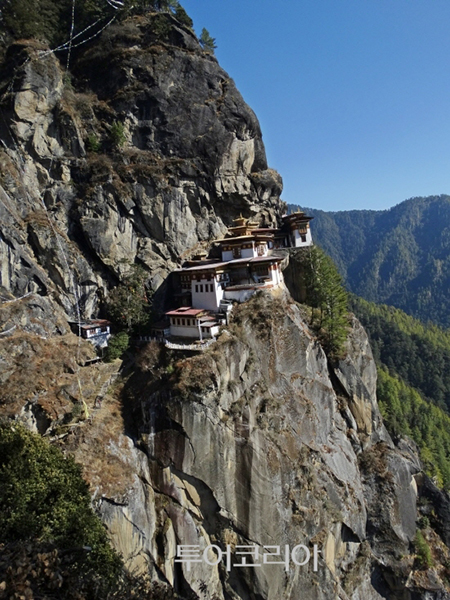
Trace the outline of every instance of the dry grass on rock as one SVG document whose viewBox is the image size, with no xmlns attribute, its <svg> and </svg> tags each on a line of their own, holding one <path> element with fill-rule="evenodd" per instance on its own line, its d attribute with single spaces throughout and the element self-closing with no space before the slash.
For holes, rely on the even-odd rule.
<svg viewBox="0 0 450 600">
<path fill-rule="evenodd" d="M 79 392 L 73 385 L 76 381 L 77 359 L 83 361 L 92 356 L 92 347 L 82 344 L 78 355 L 78 339 L 71 334 L 64 336 L 45 339 L 30 333 L 20 331 L 0 341 L 0 415 L 11 417 L 20 414 L 23 407 L 29 402 L 38 402 L 53 421 L 60 418 L 69 410 L 73 400 L 80 400 Z"/>
<path fill-rule="evenodd" d="M 101 408 L 92 410 L 90 421 L 75 429 L 63 441 L 64 449 L 72 453 L 77 463 L 81 464 L 83 468 L 83 475 L 92 490 L 97 495 L 104 495 L 110 498 L 122 499 L 131 484 L 134 470 L 132 465 L 133 457 L 133 446 L 129 438 L 124 434 L 125 428 L 121 397 L 122 388 L 123 384 L 119 382 L 111 388 L 102 401 Z"/>
</svg>

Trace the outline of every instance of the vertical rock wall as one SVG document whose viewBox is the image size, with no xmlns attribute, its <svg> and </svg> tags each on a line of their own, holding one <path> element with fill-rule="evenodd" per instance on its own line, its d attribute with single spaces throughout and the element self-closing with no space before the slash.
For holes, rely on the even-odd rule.
<svg viewBox="0 0 450 600">
<path fill-rule="evenodd" d="M 148 270 L 149 285 L 162 293 L 155 298 L 160 309 L 164 300 L 164 280 L 183 259 L 219 238 L 237 215 L 254 216 L 266 224 L 274 224 L 281 210 L 281 176 L 267 167 L 259 123 L 215 58 L 202 50 L 194 34 L 168 14 L 149 13 L 108 28 L 94 45 L 73 56 L 72 71 L 65 74 L 56 56 L 35 42 L 12 44 L 0 69 L 1 138 L 0 225 L 0 284 L 16 295 L 33 291 L 51 295 L 68 316 L 74 318 L 77 303 L 87 318 L 97 313 L 100 301 L 125 272 L 127 263 L 138 262 Z M 154 20 L 165 21 L 163 35 Z"/>
<path fill-rule="evenodd" d="M 135 398 L 136 444 L 133 467 L 138 475 L 125 507 L 104 498 L 101 509 L 117 540 L 130 539 L 126 547 L 117 543 L 135 567 L 148 559 L 154 576 L 166 580 L 180 592 L 194 591 L 198 597 L 327 600 L 333 598 L 370 600 L 385 597 L 385 589 L 396 599 L 394 587 L 404 585 L 410 564 L 406 559 L 415 533 L 417 490 L 413 476 L 418 470 L 417 462 L 397 451 L 383 426 L 374 395 L 376 371 L 365 333 L 356 321 L 353 325 L 345 360 L 330 374 L 325 355 L 303 321 L 298 307 L 291 300 L 259 296 L 236 309 L 232 325 L 206 353 L 177 363 L 177 371 L 162 389 L 148 377 L 148 394 L 130 380 L 128 392 Z M 292 565 L 287 573 L 282 565 L 250 568 L 208 566 L 204 562 L 188 565 L 174 563 L 177 545 L 198 545 L 202 551 L 211 544 L 232 548 L 232 563 L 240 562 L 235 546 L 256 544 L 262 554 L 264 545 L 295 546 L 302 543 L 320 550 L 318 569 Z M 380 575 L 387 564 L 394 575 L 394 584 Z M 130 537 L 130 520 L 134 528 Z"/>
</svg>

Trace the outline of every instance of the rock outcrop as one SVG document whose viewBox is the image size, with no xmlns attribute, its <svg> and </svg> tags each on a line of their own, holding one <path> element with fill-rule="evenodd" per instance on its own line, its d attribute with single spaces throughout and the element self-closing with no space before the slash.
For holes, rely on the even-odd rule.
<svg viewBox="0 0 450 600">
<path fill-rule="evenodd" d="M 1 72 L 3 120 L 0 124 L 3 147 L 0 152 L 2 177 L 0 191 L 0 284 L 17 296 L 30 292 L 51 294 L 66 314 L 74 318 L 78 306 L 86 318 L 98 312 L 99 301 L 120 278 L 127 263 L 138 261 L 148 270 L 150 285 L 164 298 L 164 281 L 180 260 L 222 235 L 236 215 L 255 216 L 270 226 L 281 212 L 281 177 L 267 166 L 259 123 L 213 55 L 202 50 L 193 32 L 167 14 L 150 14 L 146 17 L 137 16 L 106 30 L 97 44 L 78 55 L 71 73 L 65 73 L 55 55 L 35 43 L 15 43 L 9 49 Z"/>
<path fill-rule="evenodd" d="M 293 300 L 260 295 L 236 309 L 233 321 L 214 346 L 198 357 L 181 358 L 162 356 L 155 346 L 143 353 L 139 369 L 128 382 L 124 392 L 130 412 L 126 455 L 135 477 L 124 498 L 103 497 L 99 507 L 117 545 L 133 568 L 151 568 L 152 576 L 168 582 L 181 593 L 195 592 L 199 598 L 255 598 L 269 600 L 281 598 L 376 600 L 383 598 L 415 598 L 413 552 L 412 544 L 416 531 L 418 489 L 414 478 L 421 468 L 413 453 L 397 449 L 384 428 L 374 397 L 376 370 L 364 330 L 354 321 L 345 360 L 332 369 Z M 264 565 L 252 568 L 226 567 L 226 557 L 216 567 L 202 562 L 188 564 L 174 562 L 178 545 L 196 545 L 202 553 L 208 546 L 231 547 L 231 564 L 241 563 L 238 546 L 257 546 L 261 559 L 267 545 L 294 548 L 298 543 L 320 550 L 317 571 L 312 561 L 306 566 Z M 445 594 L 442 568 L 436 576 L 436 594 Z M 209 552 L 209 562 L 218 562 L 218 554 Z"/>
</svg>

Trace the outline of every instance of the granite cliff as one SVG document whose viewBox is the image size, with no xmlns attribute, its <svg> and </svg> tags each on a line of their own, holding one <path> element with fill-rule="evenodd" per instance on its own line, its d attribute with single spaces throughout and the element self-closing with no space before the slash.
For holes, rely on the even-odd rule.
<svg viewBox="0 0 450 600">
<path fill-rule="evenodd" d="M 309 329 L 304 311 L 287 292 L 276 297 L 261 294 L 235 309 L 233 318 L 216 343 L 199 356 L 171 354 L 153 342 L 136 355 L 112 388 L 119 364 L 89 366 L 92 348 L 68 331 L 67 319 L 96 315 L 109 291 L 121 280 L 129 262 L 143 265 L 158 308 L 169 299 L 168 273 L 220 235 L 237 215 L 251 216 L 271 226 L 283 211 L 280 176 L 267 166 L 259 123 L 213 55 L 203 50 L 191 30 L 166 13 L 148 13 L 109 27 L 96 42 L 74 55 L 70 73 L 40 42 L 17 41 L 7 49 L 1 68 L 0 280 L 2 297 L 0 308 L 0 414 L 25 420 L 31 428 L 49 436 L 82 464 L 96 506 L 130 569 L 145 572 L 190 598 L 277 600 L 281 598 L 375 600 L 382 598 L 405 600 L 447 598 L 448 498 L 423 475 L 413 446 L 403 439 L 394 444 L 385 429 L 376 403 L 376 370 L 365 332 L 354 318 L 342 360 L 331 362 Z M 175 562 L 177 545 L 235 547 L 239 545 L 318 546 L 318 565 L 241 568 Z M 433 527 L 423 527 L 437 566 L 425 569 L 413 554 L 417 520 L 427 514 Z M 294 256 L 287 271 L 293 297 L 299 301 Z M 92 416 L 80 421 L 75 409 L 82 401 Z M 91 411 L 97 397 L 104 397 L 101 410 Z"/>
<path fill-rule="evenodd" d="M 86 318 L 98 310 L 99 298 L 122 277 L 124 261 L 141 263 L 148 269 L 151 285 L 156 291 L 182 259 L 225 232 L 234 215 L 255 216 L 270 225 L 280 211 L 281 178 L 275 171 L 268 169 L 259 124 L 230 79 L 211 54 L 203 51 L 193 33 L 168 14 L 154 14 L 146 17 L 136 16 L 105 31 L 98 43 L 78 55 L 71 72 L 65 72 L 55 55 L 36 43 L 17 42 L 8 49 L 0 74 L 3 117 L 0 124 L 2 185 L 1 194 L 2 247 L 1 285 L 18 296 L 30 292 L 51 296 L 73 318 L 77 302 Z M 167 35 L 154 33 L 154 21 L 164 19 Z"/>
</svg>

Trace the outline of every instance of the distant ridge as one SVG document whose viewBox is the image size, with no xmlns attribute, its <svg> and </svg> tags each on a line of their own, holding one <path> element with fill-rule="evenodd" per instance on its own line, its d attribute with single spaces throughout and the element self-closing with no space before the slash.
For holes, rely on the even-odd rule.
<svg viewBox="0 0 450 600">
<path fill-rule="evenodd" d="M 335 261 L 350 291 L 370 301 L 392 305 L 426 322 L 432 321 L 445 327 L 450 327 L 450 195 L 411 198 L 388 210 L 358 210 L 330 212 L 309 208 L 301 208 L 309 215 L 314 217 L 311 226 L 314 241 L 324 249 Z M 298 205 L 288 205 L 289 211 L 298 209 Z"/>
</svg>

